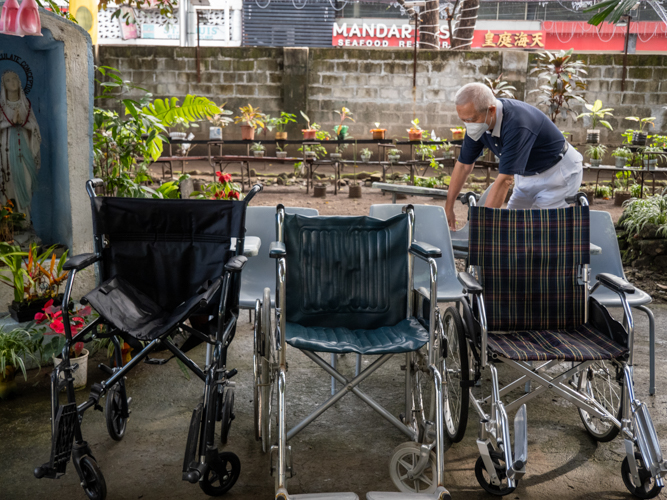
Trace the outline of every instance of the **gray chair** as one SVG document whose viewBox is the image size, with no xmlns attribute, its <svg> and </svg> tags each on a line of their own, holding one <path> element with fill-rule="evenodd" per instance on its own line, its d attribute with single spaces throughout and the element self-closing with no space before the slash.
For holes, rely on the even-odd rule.
<svg viewBox="0 0 667 500">
<path fill-rule="evenodd" d="M 269 287 L 272 292 L 272 306 L 274 305 L 275 275 L 275 261 L 269 258 L 269 244 L 276 240 L 276 206 L 249 206 L 246 211 L 246 235 L 261 238 L 262 247 L 258 256 L 249 258 L 242 272 L 240 298 L 240 308 L 253 310 L 257 299 L 262 300 L 265 287 Z M 286 214 L 298 214 L 306 216 L 319 216 L 318 210 L 310 208 L 286 208 Z"/>
<path fill-rule="evenodd" d="M 467 254 L 469 230 L 467 221 L 466 224 L 460 229 L 451 233 L 451 239 L 454 250 L 454 257 L 463 259 L 467 258 Z M 485 202 L 491 189 L 490 185 L 484 192 L 477 202 L 477 206 L 485 206 Z"/>
<path fill-rule="evenodd" d="M 590 242 L 602 248 L 602 254 L 590 256 L 591 278 L 591 283 L 595 283 L 597 274 L 608 273 L 626 279 L 624 272 L 615 229 L 611 216 L 608 212 L 600 211 L 590 211 Z M 646 306 L 652 302 L 651 296 L 636 287 L 635 294 L 625 295 L 629 305 L 646 313 L 649 321 L 649 337 L 650 347 L 649 354 L 650 358 L 649 363 L 650 374 L 649 391 L 650 396 L 655 394 L 655 320 L 652 312 Z M 600 287 L 591 295 L 606 307 L 622 307 L 621 301 L 618 295 L 605 287 Z"/>
</svg>

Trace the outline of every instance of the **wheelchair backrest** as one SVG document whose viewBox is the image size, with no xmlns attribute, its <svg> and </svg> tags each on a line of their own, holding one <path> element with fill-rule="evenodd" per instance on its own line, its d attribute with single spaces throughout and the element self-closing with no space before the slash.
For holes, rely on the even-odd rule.
<svg viewBox="0 0 667 500">
<path fill-rule="evenodd" d="M 308 217 L 286 213 L 284 221 L 284 240 L 287 252 L 286 303 L 286 321 L 308 326 L 345 327 L 352 329 L 370 329 L 395 325 L 406 318 L 407 311 L 409 226 L 407 213 L 384 220 L 361 216 L 357 217 L 326 216 Z"/>
<path fill-rule="evenodd" d="M 469 264 L 479 268 L 489 331 L 505 331 L 568 328 L 582 324 L 584 320 L 585 287 L 578 280 L 580 266 L 590 263 L 589 222 L 589 207 L 576 207 L 542 210 L 513 210 L 470 207 Z"/>
<path fill-rule="evenodd" d="M 198 288 L 208 279 L 214 279 L 222 275 L 225 262 L 233 255 L 230 250 L 231 238 L 243 238 L 244 232 L 246 202 L 240 201 L 186 200 L 97 197 L 92 199 L 94 235 L 103 239 L 102 281 L 117 275 L 124 278 L 166 310 L 172 310 L 195 294 Z"/>
</svg>

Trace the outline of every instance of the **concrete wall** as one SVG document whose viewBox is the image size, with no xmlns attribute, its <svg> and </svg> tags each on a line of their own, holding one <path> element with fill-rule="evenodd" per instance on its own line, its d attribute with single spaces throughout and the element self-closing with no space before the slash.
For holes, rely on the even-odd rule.
<svg viewBox="0 0 667 500">
<path fill-rule="evenodd" d="M 388 130 L 391 137 L 404 137 L 413 116 L 417 116 L 424 128 L 433 129 L 442 137 L 450 137 L 449 127 L 460 125 L 452 100 L 457 89 L 466 82 L 483 81 L 484 75 L 494 78 L 501 73 L 518 89 L 517 97 L 535 104 L 537 95 L 529 92 L 540 85 L 528 72 L 534 66 L 535 54 L 515 51 L 419 51 L 418 56 L 416 94 L 412 90 L 413 54 L 410 50 L 271 48 L 200 48 L 201 82 L 197 84 L 195 48 L 135 47 L 100 47 L 100 63 L 121 69 L 124 76 L 147 88 L 158 97 L 182 97 L 188 93 L 203 95 L 236 111 L 239 106 L 249 102 L 272 114 L 283 109 L 297 114 L 302 109 L 327 131 L 339 122 L 334 110 L 347 106 L 354 114 L 357 123 L 348 123 L 353 137 L 366 138 L 375 121 Z M 628 55 L 628 75 L 625 92 L 620 92 L 622 55 L 578 55 L 587 63 L 591 79 L 587 99 L 602 99 L 605 106 L 614 108 L 617 117 L 610 120 L 616 130 L 608 135 L 604 130 L 602 139 L 612 143 L 621 143 L 620 132 L 633 124 L 621 118 L 630 115 L 657 116 L 656 131 L 667 126 L 667 112 L 662 108 L 667 102 L 667 56 L 657 55 Z M 583 141 L 587 124 L 559 118 L 557 123 L 562 130 L 573 131 L 573 142 Z M 240 127 L 231 127 L 224 131 L 227 138 L 240 138 Z"/>
</svg>

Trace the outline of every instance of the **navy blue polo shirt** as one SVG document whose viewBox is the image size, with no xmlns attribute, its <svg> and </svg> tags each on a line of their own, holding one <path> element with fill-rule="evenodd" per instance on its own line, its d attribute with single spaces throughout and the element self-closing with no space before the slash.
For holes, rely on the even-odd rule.
<svg viewBox="0 0 667 500">
<path fill-rule="evenodd" d="M 499 159 L 499 173 L 510 175 L 529 175 L 541 172 L 553 166 L 557 160 L 565 141 L 564 137 L 560 131 L 542 111 L 521 101 L 510 99 L 497 99 L 500 104 L 497 109 L 495 128 L 484 133 L 478 141 L 474 141 L 466 134 L 458 161 L 467 165 L 474 163 L 485 147 L 491 150 Z"/>
</svg>

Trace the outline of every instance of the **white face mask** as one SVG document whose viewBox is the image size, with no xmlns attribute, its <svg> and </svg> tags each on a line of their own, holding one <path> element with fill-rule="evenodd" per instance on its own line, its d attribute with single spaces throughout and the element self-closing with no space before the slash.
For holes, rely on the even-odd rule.
<svg viewBox="0 0 667 500">
<path fill-rule="evenodd" d="M 478 123 L 464 123 L 466 128 L 466 132 L 469 137 L 475 141 L 478 141 L 482 136 L 489 128 L 489 125 L 485 122 L 488 117 L 488 107 L 487 112 L 485 117 L 484 122 Z"/>
</svg>

